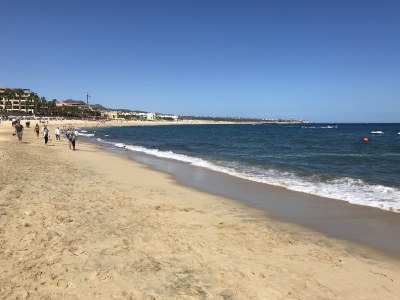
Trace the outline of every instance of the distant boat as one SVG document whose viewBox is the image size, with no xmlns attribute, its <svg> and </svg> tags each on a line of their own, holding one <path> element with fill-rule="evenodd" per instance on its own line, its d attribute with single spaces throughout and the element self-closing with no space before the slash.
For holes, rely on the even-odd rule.
<svg viewBox="0 0 400 300">
<path fill-rule="evenodd" d="M 337 128 L 337 124 L 327 124 L 326 126 L 320 127 L 323 128 Z"/>
<path fill-rule="evenodd" d="M 337 124 L 329 124 L 328 123 L 327 128 L 337 128 Z"/>
<path fill-rule="evenodd" d="M 375 130 L 370 132 L 372 134 L 383 134 L 384 132 L 379 130 Z"/>
</svg>

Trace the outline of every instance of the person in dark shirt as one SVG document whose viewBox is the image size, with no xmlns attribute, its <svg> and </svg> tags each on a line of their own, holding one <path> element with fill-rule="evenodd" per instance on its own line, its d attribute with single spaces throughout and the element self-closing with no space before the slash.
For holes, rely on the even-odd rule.
<svg viewBox="0 0 400 300">
<path fill-rule="evenodd" d="M 20 122 L 19 119 L 17 122 L 16 120 L 15 131 L 19 141 L 22 142 L 22 136 L 24 127 L 23 126 Z"/>
<path fill-rule="evenodd" d="M 34 129 L 35 133 L 36 131 L 37 138 L 39 138 L 39 133 L 40 131 L 39 124 L 37 123 Z"/>
<path fill-rule="evenodd" d="M 49 130 L 46 124 L 43 129 L 43 135 L 45 143 L 45 145 L 47 145 L 49 137 L 50 133 L 49 135 Z"/>
</svg>

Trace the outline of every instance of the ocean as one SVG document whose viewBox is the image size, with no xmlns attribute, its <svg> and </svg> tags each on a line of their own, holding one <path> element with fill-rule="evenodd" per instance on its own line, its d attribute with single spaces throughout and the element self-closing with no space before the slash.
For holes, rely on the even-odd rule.
<svg viewBox="0 0 400 300">
<path fill-rule="evenodd" d="M 141 126 L 86 128 L 79 133 L 92 142 L 164 159 L 173 160 L 227 174 L 240 178 L 266 184 L 279 186 L 292 190 L 348 202 L 355 204 L 400 212 L 400 124 L 337 124 L 336 128 L 327 124 L 256 124 L 193 125 Z M 382 131 L 382 134 L 370 134 L 376 130 Z"/>
</svg>

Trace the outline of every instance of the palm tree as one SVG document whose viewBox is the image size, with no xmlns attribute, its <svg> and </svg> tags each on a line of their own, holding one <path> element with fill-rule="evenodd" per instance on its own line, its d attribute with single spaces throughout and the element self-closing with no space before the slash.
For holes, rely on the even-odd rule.
<svg viewBox="0 0 400 300">
<path fill-rule="evenodd" d="M 54 99 L 49 103 L 49 106 L 51 110 L 51 115 L 54 115 L 57 110 L 57 104 L 56 106 L 57 101 L 58 100 Z"/>
<path fill-rule="evenodd" d="M 41 97 L 40 100 L 41 113 L 43 114 L 47 112 L 47 101 L 45 97 Z"/>
<path fill-rule="evenodd" d="M 5 108 L 8 113 L 8 109 L 12 108 L 12 101 L 11 103 L 10 99 L 14 99 L 15 95 L 12 89 L 8 88 L 7 87 L 4 91 L 5 104 Z"/>
<path fill-rule="evenodd" d="M 35 93 L 33 93 L 32 98 L 33 98 L 34 106 L 34 113 L 35 115 L 38 111 L 38 106 L 40 101 L 39 96 Z"/>
</svg>

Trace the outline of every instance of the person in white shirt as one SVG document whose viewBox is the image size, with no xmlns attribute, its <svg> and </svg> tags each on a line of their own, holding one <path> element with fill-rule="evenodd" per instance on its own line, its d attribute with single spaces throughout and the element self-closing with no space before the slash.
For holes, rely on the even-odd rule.
<svg viewBox="0 0 400 300">
<path fill-rule="evenodd" d="M 58 126 L 55 130 L 55 132 L 56 140 L 60 140 L 60 130 Z"/>
</svg>

